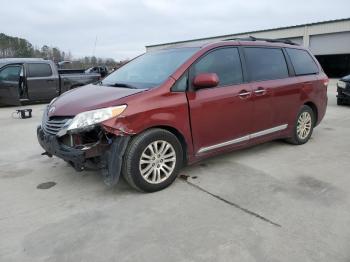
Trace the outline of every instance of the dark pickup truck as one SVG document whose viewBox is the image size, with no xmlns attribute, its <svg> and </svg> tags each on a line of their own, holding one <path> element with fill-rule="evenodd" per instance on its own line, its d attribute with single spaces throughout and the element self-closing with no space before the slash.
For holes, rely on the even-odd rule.
<svg viewBox="0 0 350 262">
<path fill-rule="evenodd" d="M 74 88 L 98 81 L 101 77 L 100 74 L 94 73 L 86 73 L 82 71 L 70 70 L 59 70 L 53 62 L 49 60 L 29 58 L 10 58 L 6 59 L 0 59 L 0 105 L 19 105 L 23 102 L 41 102 L 48 101 L 65 92 Z"/>
</svg>

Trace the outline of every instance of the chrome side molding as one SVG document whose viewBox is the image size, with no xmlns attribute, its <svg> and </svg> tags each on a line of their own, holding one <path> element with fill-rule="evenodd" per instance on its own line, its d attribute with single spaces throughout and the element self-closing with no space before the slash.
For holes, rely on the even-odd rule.
<svg viewBox="0 0 350 262">
<path fill-rule="evenodd" d="M 289 124 L 286 124 L 282 125 L 271 128 L 254 133 L 241 137 L 231 140 L 221 143 L 206 147 L 203 147 L 198 150 L 197 154 L 205 153 L 206 152 L 219 148 L 231 145 L 250 140 L 251 139 L 255 138 L 269 134 L 287 129 L 288 125 Z"/>
<path fill-rule="evenodd" d="M 246 135 L 248 136 L 245 136 L 232 140 L 221 143 L 206 147 L 200 148 L 198 152 L 197 152 L 198 154 L 213 150 L 222 147 L 227 146 L 238 143 L 249 140 L 250 139 L 250 135 Z"/>
<path fill-rule="evenodd" d="M 254 133 L 250 135 L 250 139 L 252 138 L 256 138 L 261 136 L 273 133 L 279 131 L 281 131 L 287 128 L 288 126 L 288 124 L 284 124 L 284 125 L 277 126 L 272 128 L 257 132 L 258 133 Z"/>
</svg>

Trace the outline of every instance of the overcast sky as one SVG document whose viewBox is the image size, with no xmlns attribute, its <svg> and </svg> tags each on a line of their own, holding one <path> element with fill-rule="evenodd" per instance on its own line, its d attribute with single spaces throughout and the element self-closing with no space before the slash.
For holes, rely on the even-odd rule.
<svg viewBox="0 0 350 262">
<path fill-rule="evenodd" d="M 206 1 L 202 0 L 71 0 L 28 0 L 16 1 L 0 0 L 0 31 L 6 34 L 25 38 L 35 45 L 40 46 L 44 44 L 56 46 L 65 51 L 71 51 L 74 57 L 92 56 L 94 44 L 97 35 L 97 45 L 95 55 L 102 57 L 111 57 L 119 60 L 133 57 L 145 51 L 145 45 L 227 34 L 314 22 L 350 17 L 350 0 L 340 0 L 325 1 L 317 0 L 271 0 L 267 1 L 257 0 L 245 0 L 241 1 L 227 0 Z"/>
</svg>

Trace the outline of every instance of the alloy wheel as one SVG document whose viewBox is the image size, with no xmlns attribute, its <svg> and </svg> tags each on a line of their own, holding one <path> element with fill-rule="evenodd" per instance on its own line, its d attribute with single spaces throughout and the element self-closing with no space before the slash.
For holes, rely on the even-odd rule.
<svg viewBox="0 0 350 262">
<path fill-rule="evenodd" d="M 303 140 L 307 138 L 311 131 L 312 127 L 312 118 L 310 113 L 308 112 L 304 112 L 299 116 L 297 124 L 297 134 L 299 138 L 299 139 Z"/>
<path fill-rule="evenodd" d="M 142 153 L 140 158 L 139 165 L 139 170 L 143 178 L 149 183 L 154 184 L 158 184 L 164 181 L 169 177 L 170 177 L 175 168 L 176 162 L 176 153 L 174 148 L 169 142 L 162 140 L 158 140 L 149 144 Z"/>
</svg>

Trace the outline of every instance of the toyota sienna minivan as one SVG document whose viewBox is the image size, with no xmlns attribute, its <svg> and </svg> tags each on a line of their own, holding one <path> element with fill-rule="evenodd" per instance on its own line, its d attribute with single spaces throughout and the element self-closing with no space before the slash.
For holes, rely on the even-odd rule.
<svg viewBox="0 0 350 262">
<path fill-rule="evenodd" d="M 131 186 L 141 191 L 152 192 L 164 189 L 174 181 L 181 167 L 218 154 L 277 139 L 285 139 L 295 145 L 305 144 L 310 138 L 314 127 L 318 125 L 326 112 L 328 79 L 316 59 L 308 50 L 289 41 L 258 39 L 252 37 L 247 39 L 231 40 L 197 46 L 165 49 L 146 53 L 136 58 L 114 72 L 98 83 L 87 85 L 70 91 L 54 99 L 46 108 L 41 124 L 37 129 L 38 140 L 48 156 L 54 155 L 68 162 L 78 171 L 90 168 L 100 169 L 106 184 L 111 185 L 116 184 L 121 174 Z"/>
</svg>

